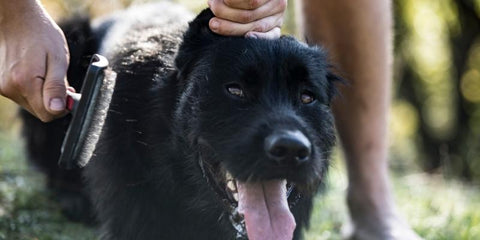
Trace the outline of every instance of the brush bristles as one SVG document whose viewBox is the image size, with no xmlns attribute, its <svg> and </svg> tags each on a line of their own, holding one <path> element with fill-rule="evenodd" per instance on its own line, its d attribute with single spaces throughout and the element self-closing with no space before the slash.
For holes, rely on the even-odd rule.
<svg viewBox="0 0 480 240">
<path fill-rule="evenodd" d="M 78 144 L 83 144 L 83 146 L 79 146 L 80 151 L 77 162 L 79 167 L 84 167 L 89 161 L 95 149 L 97 143 L 101 134 L 107 115 L 114 90 L 116 77 L 116 73 L 109 68 L 104 70 L 104 79 L 96 100 L 96 104 L 92 106 L 93 110 L 91 111 L 92 117 L 90 124 L 90 126 L 86 127 L 82 133 L 84 136 L 84 142 Z"/>
</svg>

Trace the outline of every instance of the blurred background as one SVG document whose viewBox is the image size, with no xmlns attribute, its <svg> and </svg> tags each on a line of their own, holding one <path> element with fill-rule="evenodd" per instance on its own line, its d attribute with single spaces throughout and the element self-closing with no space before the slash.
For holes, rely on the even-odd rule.
<svg viewBox="0 0 480 240">
<path fill-rule="evenodd" d="M 426 239 L 480 239 L 480 38 L 480 0 L 394 0 L 395 30 L 394 97 L 391 110 L 390 143 L 390 162 L 392 179 L 400 212 L 418 233 Z M 62 216 L 56 203 L 51 200 L 49 192 L 44 189 L 43 177 L 26 164 L 16 106 L 7 99 L 0 97 L 0 239 L 96 239 L 97 234 L 93 228 L 70 222 Z M 310 230 L 306 232 L 306 240 L 329 239 L 341 239 L 342 228 L 348 223 L 348 214 L 344 202 L 345 191 L 347 184 L 341 155 L 338 150 L 328 180 L 328 189 L 317 200 Z M 48 11 L 57 21 L 77 13 L 87 13 L 95 17 L 135 4 L 147 1 L 115 0 L 104 1 L 58 0 L 42 0 Z M 295 21 L 298 5 L 295 1 L 290 1 L 283 32 L 301 37 Z M 196 13 L 206 6 L 206 0 L 176 0 Z"/>
</svg>

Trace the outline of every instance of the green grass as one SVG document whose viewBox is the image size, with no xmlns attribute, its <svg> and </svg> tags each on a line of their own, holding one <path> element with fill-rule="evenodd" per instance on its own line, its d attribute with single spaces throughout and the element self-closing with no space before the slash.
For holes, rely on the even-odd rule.
<svg viewBox="0 0 480 240">
<path fill-rule="evenodd" d="M 463 183 L 445 179 L 440 176 L 418 173 L 401 176 L 393 176 L 393 182 L 399 211 L 419 235 L 425 239 L 440 240 L 473 240 L 480 239 L 480 192 L 478 186 L 470 186 Z M 317 198 L 312 218 L 312 226 L 306 234 L 306 240 L 341 239 L 341 228 L 349 220 L 344 197 L 346 188 L 346 177 L 343 170 L 334 167 L 330 172 L 329 183 L 329 188 L 326 195 Z"/>
<path fill-rule="evenodd" d="M 61 215 L 58 204 L 51 200 L 50 193 L 44 189 L 44 177 L 34 170 L 27 167 L 21 140 L 18 136 L 18 125 L 2 123 L 0 127 L 0 240 L 22 239 L 57 240 L 97 239 L 95 230 L 82 225 L 70 222 Z M 411 174 L 393 177 L 393 181 L 399 209 L 405 218 L 420 235 L 426 239 L 445 240 L 469 240 L 480 239 L 480 192 L 478 186 L 470 186 L 459 182 L 449 181 L 437 175 L 417 174 Z M 316 199 L 316 203 L 312 218 L 311 228 L 305 235 L 307 240 L 341 239 L 341 227 L 349 220 L 345 204 L 344 196 L 347 183 L 342 164 L 336 164 L 331 169 L 328 179 L 328 190 Z"/>
<path fill-rule="evenodd" d="M 61 215 L 59 206 L 52 200 L 50 194 L 44 187 L 44 177 L 36 171 L 27 167 L 24 156 L 21 141 L 15 131 L 5 131 L 0 128 L 0 240 L 24 240 L 36 239 L 43 240 L 70 240 L 95 239 L 95 233 L 93 229 L 90 229 L 82 225 L 70 222 Z"/>
</svg>

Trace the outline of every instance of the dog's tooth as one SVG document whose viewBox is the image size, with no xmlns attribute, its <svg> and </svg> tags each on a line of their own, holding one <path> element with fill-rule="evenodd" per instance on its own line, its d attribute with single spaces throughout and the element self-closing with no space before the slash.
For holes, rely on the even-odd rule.
<svg viewBox="0 0 480 240">
<path fill-rule="evenodd" d="M 227 187 L 231 192 L 236 193 L 237 191 L 234 181 L 235 180 L 229 180 L 227 183 Z"/>
<path fill-rule="evenodd" d="M 225 178 L 227 181 L 233 180 L 233 177 L 230 172 L 226 171 Z"/>
<path fill-rule="evenodd" d="M 234 195 L 233 196 L 234 200 L 238 202 L 239 200 L 238 193 L 236 192 L 232 194 Z"/>
</svg>

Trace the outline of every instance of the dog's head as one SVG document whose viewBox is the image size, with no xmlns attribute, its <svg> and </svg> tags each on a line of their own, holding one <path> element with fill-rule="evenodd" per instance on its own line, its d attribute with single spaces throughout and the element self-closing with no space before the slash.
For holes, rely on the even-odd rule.
<svg viewBox="0 0 480 240">
<path fill-rule="evenodd" d="M 274 196 L 279 196 L 278 201 L 286 203 L 285 191 L 295 185 L 294 194 L 313 194 L 326 171 L 329 154 L 334 143 L 334 126 L 330 103 L 335 93 L 334 82 L 339 79 L 331 70 L 324 51 L 316 47 L 310 47 L 290 37 L 284 37 L 275 40 L 249 39 L 241 37 L 225 37 L 214 34 L 208 27 L 208 22 L 213 15 L 210 10 L 205 10 L 191 23 L 186 33 L 175 62 L 177 68 L 181 93 L 175 119 L 183 134 L 195 150 L 202 170 L 219 194 L 232 201 L 233 206 L 239 201 L 240 211 L 244 213 L 249 234 L 249 218 L 253 218 L 247 209 L 259 202 L 276 201 Z M 291 206 L 296 197 L 288 197 Z M 262 200 L 252 195 L 263 195 Z M 258 223 L 252 223 L 250 229 Z"/>
</svg>

